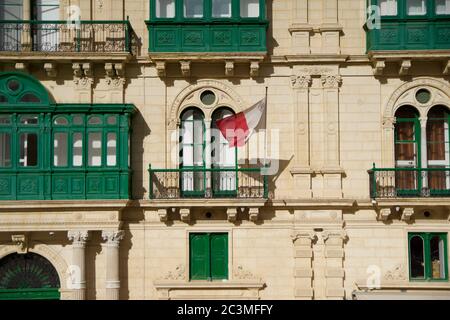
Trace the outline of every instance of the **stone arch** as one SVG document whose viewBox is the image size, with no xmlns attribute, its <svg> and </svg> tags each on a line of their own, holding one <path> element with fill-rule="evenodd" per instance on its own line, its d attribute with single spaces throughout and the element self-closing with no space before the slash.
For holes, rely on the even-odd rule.
<svg viewBox="0 0 450 320">
<path fill-rule="evenodd" d="M 48 246 L 44 244 L 35 244 L 27 250 L 30 252 L 35 253 L 43 257 L 49 261 L 53 266 L 56 270 L 60 281 L 60 292 L 67 290 L 68 266 L 65 260 L 56 252 Z M 8 255 L 13 254 L 18 252 L 17 246 L 12 244 L 3 246 L 0 250 L 0 260 Z"/>
<path fill-rule="evenodd" d="M 395 115 L 396 110 L 405 105 L 416 106 L 420 113 L 420 117 L 426 117 L 430 108 L 436 105 L 444 105 L 450 108 L 450 86 L 442 81 L 427 77 L 421 77 L 409 82 L 408 82 L 397 88 L 391 96 L 384 110 L 384 119 L 392 119 Z M 425 104 L 418 103 L 415 98 L 415 93 L 422 88 L 430 90 L 431 96 L 430 101 Z"/>
<path fill-rule="evenodd" d="M 213 112 L 218 108 L 223 107 L 227 107 L 231 109 L 236 113 L 243 111 L 244 102 L 242 98 L 229 86 L 219 81 L 213 80 L 202 80 L 195 84 L 187 87 L 179 93 L 172 104 L 169 116 L 169 126 L 174 130 L 179 120 L 181 114 L 187 107 L 197 107 L 203 111 L 206 119 L 210 119 Z M 205 89 L 210 89 L 215 93 L 217 98 L 214 104 L 207 107 L 201 103 L 199 96 Z"/>
</svg>

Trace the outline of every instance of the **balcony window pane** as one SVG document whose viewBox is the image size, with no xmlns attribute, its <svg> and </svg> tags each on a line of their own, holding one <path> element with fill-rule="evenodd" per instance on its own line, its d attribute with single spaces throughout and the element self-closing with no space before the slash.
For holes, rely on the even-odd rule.
<svg viewBox="0 0 450 320">
<path fill-rule="evenodd" d="M 215 18 L 229 18 L 232 16 L 231 5 L 231 0 L 213 0 L 212 3 L 212 16 Z"/>
<path fill-rule="evenodd" d="M 184 17 L 189 18 L 202 18 L 203 16 L 203 0 L 184 0 Z"/>
<path fill-rule="evenodd" d="M 94 116 L 95 117 L 91 117 L 88 122 L 89 125 L 98 125 L 102 124 L 102 119 L 100 117 Z"/>
<path fill-rule="evenodd" d="M 22 133 L 19 137 L 19 156 L 20 154 L 19 162 L 20 167 L 33 167 L 37 166 L 38 160 L 38 139 L 37 134 L 33 133 Z"/>
<path fill-rule="evenodd" d="M 26 125 L 34 125 L 38 124 L 38 116 L 22 116 L 21 119 L 20 123 Z"/>
<path fill-rule="evenodd" d="M 411 263 L 410 267 L 411 271 L 411 278 L 424 278 L 425 274 L 425 266 L 424 247 L 424 243 L 422 238 L 418 236 L 415 236 L 410 239 L 410 255 Z"/>
<path fill-rule="evenodd" d="M 0 167 L 10 167 L 11 163 L 11 135 L 8 133 L 0 133 Z"/>
<path fill-rule="evenodd" d="M 259 0 L 241 0 L 240 3 L 240 16 L 243 17 L 259 17 L 260 13 Z"/>
<path fill-rule="evenodd" d="M 83 137 L 81 133 L 74 133 L 73 136 L 73 166 L 76 167 L 81 167 L 83 164 Z"/>
<path fill-rule="evenodd" d="M 76 125 L 83 125 L 83 117 L 78 115 L 77 115 L 73 117 L 73 124 Z"/>
<path fill-rule="evenodd" d="M 102 165 L 102 133 L 98 132 L 91 132 L 88 136 L 88 165 L 90 166 L 97 167 Z"/>
<path fill-rule="evenodd" d="M 450 14 L 450 0 L 436 0 L 436 14 L 443 15 L 445 15 Z"/>
<path fill-rule="evenodd" d="M 398 8 L 397 0 L 380 0 L 380 12 L 381 16 L 396 16 L 398 12 L 397 8 Z"/>
<path fill-rule="evenodd" d="M 23 6 L 23 1 L 21 0 L 0 0 L 0 20 L 22 20 Z"/>
<path fill-rule="evenodd" d="M 407 0 L 407 11 L 408 15 L 412 16 L 425 15 L 427 12 L 426 4 L 426 0 Z"/>
<path fill-rule="evenodd" d="M 116 166 L 117 164 L 117 140 L 116 133 L 108 133 L 107 136 L 107 166 Z"/>
<path fill-rule="evenodd" d="M 53 162 L 55 167 L 66 167 L 68 164 L 68 134 L 66 133 L 55 133 L 54 138 L 54 160 Z"/>
<path fill-rule="evenodd" d="M 156 0 L 156 17 L 159 18 L 174 18 L 175 16 L 175 0 Z"/>
<path fill-rule="evenodd" d="M 444 252 L 445 248 L 443 238 L 442 240 L 439 236 L 435 236 L 431 238 L 430 243 L 431 263 L 432 279 L 443 279 L 446 277 L 445 272 L 445 265 Z"/>
<path fill-rule="evenodd" d="M 10 116 L 0 116 L 0 125 L 12 124 L 11 123 L 11 121 Z"/>
</svg>

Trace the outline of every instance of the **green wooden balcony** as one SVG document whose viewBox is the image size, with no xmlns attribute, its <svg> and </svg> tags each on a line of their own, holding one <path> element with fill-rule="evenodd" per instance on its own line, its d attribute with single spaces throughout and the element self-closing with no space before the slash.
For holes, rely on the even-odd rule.
<svg viewBox="0 0 450 320">
<path fill-rule="evenodd" d="M 375 166 L 369 171 L 370 181 L 370 190 L 371 198 L 398 198 L 405 197 L 409 198 L 428 197 L 450 197 L 450 168 L 429 168 L 425 169 L 417 168 L 376 168 Z"/>
<path fill-rule="evenodd" d="M 81 21 L 77 22 L 57 21 L 40 21 L 4 20 L 0 22 L 0 51 L 5 52 L 13 52 L 78 53 L 136 53 L 137 37 L 129 21 Z"/>
<path fill-rule="evenodd" d="M 223 198 L 264 199 L 268 198 L 268 176 L 261 173 L 264 168 L 229 168 L 231 169 L 219 168 L 212 169 L 198 168 L 162 169 L 152 169 L 150 165 L 149 171 L 150 175 L 150 183 L 149 194 L 151 199 L 170 199 L 193 198 Z"/>
</svg>

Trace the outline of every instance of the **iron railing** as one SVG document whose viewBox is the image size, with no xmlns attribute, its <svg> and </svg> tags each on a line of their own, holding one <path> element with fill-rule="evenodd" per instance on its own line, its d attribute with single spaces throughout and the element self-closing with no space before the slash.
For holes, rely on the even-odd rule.
<svg viewBox="0 0 450 320">
<path fill-rule="evenodd" d="M 0 51 L 5 52 L 60 52 L 119 53 L 123 52 L 134 53 L 136 52 L 137 37 L 128 20 L 123 21 L 43 21 L 4 20 L 0 22 Z"/>
<path fill-rule="evenodd" d="M 215 168 L 211 169 L 201 168 L 160 169 L 152 169 L 150 165 L 149 171 L 150 175 L 150 182 L 149 195 L 151 199 L 168 199 L 191 198 L 268 198 L 268 176 L 262 174 L 265 168 Z"/>
<path fill-rule="evenodd" d="M 370 190 L 371 198 L 385 198 L 408 197 L 450 197 L 450 168 L 398 168 L 376 168 L 375 166 L 369 171 L 370 181 Z"/>
</svg>

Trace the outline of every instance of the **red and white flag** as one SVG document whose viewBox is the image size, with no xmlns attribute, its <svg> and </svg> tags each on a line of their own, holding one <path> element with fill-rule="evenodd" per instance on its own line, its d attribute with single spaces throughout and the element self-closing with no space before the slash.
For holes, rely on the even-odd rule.
<svg viewBox="0 0 450 320">
<path fill-rule="evenodd" d="M 239 147 L 244 146 L 253 132 L 258 129 L 265 129 L 266 123 L 265 124 L 266 116 L 265 118 L 266 108 L 266 97 L 248 109 L 235 115 L 216 121 L 217 126 L 226 140 L 229 142 L 229 147 Z"/>
</svg>

